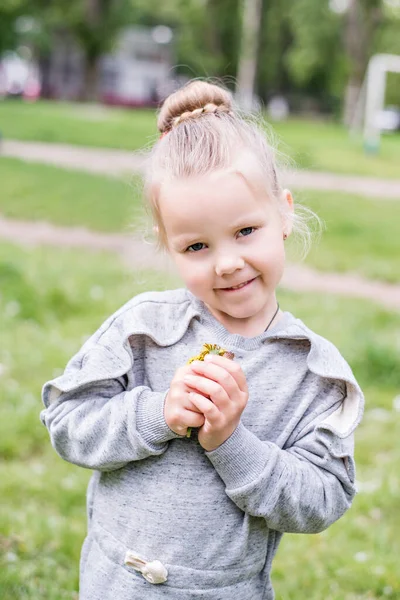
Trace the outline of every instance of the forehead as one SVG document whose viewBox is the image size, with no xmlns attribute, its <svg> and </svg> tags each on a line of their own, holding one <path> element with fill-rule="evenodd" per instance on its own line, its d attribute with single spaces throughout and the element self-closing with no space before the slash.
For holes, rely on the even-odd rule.
<svg viewBox="0 0 400 600">
<path fill-rule="evenodd" d="M 173 233 L 186 227 L 196 225 L 196 228 L 210 227 L 217 222 L 226 224 L 245 218 L 247 214 L 264 216 L 268 211 L 271 203 L 264 198 L 257 197 L 245 178 L 239 174 L 219 171 L 215 171 L 206 175 L 166 182 L 162 186 L 159 199 L 159 207 L 162 219 L 167 233 Z"/>
</svg>

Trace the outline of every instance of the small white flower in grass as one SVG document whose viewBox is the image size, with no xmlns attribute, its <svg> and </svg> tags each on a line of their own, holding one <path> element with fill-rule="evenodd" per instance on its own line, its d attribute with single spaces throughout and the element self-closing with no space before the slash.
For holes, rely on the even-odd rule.
<svg viewBox="0 0 400 600">
<path fill-rule="evenodd" d="M 91 298 L 92 299 L 98 301 L 104 298 L 104 288 L 100 286 L 96 285 L 91 287 L 89 294 Z"/>
<path fill-rule="evenodd" d="M 385 574 L 385 567 L 381 565 L 378 565 L 372 568 L 372 572 L 376 575 L 380 576 Z"/>
<path fill-rule="evenodd" d="M 372 519 L 376 521 L 380 521 L 382 518 L 382 511 L 378 508 L 374 508 L 370 510 L 369 515 Z"/>
<path fill-rule="evenodd" d="M 47 523 L 53 528 L 55 529 L 59 527 L 63 524 L 64 520 L 64 518 L 58 515 L 52 515 L 47 519 Z"/>
<path fill-rule="evenodd" d="M 364 493 L 371 494 L 380 489 L 381 485 L 382 485 L 381 481 L 377 480 L 372 480 L 368 481 L 360 482 L 362 481 L 356 481 L 356 488 L 359 493 Z"/>
<path fill-rule="evenodd" d="M 35 462 L 31 464 L 31 470 L 37 475 L 42 475 L 46 472 L 46 468 L 43 463 L 39 462 Z"/>
<path fill-rule="evenodd" d="M 359 552 L 354 555 L 354 558 L 356 562 L 363 563 L 367 561 L 368 559 L 368 555 L 364 552 Z"/>
<path fill-rule="evenodd" d="M 7 552 L 5 556 L 6 561 L 10 563 L 16 562 L 18 560 L 18 556 L 13 552 Z"/>
<path fill-rule="evenodd" d="M 393 590 L 394 589 L 390 586 L 385 586 L 382 591 L 383 591 L 383 594 L 388 596 L 392 594 Z"/>
<path fill-rule="evenodd" d="M 397 412 L 400 412 L 400 395 L 399 395 L 395 397 L 393 401 L 393 410 Z"/>
<path fill-rule="evenodd" d="M 340 587 L 338 583 L 339 582 L 333 581 L 335 582 L 330 583 L 330 590 L 331 592 L 335 592 L 340 591 Z"/>
<path fill-rule="evenodd" d="M 382 408 L 374 408 L 376 409 L 372 409 L 367 412 L 367 417 L 372 419 L 377 422 L 386 423 L 384 422 L 389 422 L 392 418 L 390 411 L 387 410 Z"/>
<path fill-rule="evenodd" d="M 0 364 L 0 377 L 4 375 L 6 373 L 7 369 L 6 365 L 5 365 L 1 363 Z"/>
<path fill-rule="evenodd" d="M 61 485 L 64 489 L 68 490 L 72 489 L 77 486 L 75 485 L 77 484 L 76 477 L 75 477 L 72 475 L 65 477 L 61 480 Z"/>
<path fill-rule="evenodd" d="M 15 300 L 11 301 L 6 304 L 4 313 L 6 317 L 12 318 L 19 314 L 21 307 L 19 302 Z"/>
</svg>

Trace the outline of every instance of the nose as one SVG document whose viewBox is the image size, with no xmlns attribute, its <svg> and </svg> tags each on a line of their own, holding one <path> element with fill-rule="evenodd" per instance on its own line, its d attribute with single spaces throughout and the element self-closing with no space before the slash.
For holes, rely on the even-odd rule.
<svg viewBox="0 0 400 600">
<path fill-rule="evenodd" d="M 233 253 L 227 253 L 218 256 L 215 266 L 215 271 L 218 276 L 229 275 L 233 273 L 237 270 L 243 269 L 245 265 L 243 258 Z"/>
</svg>

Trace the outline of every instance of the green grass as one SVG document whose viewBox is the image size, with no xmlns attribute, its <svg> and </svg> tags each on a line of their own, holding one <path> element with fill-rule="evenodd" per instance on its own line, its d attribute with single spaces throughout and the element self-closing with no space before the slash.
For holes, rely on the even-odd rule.
<svg viewBox="0 0 400 600">
<path fill-rule="evenodd" d="M 177 285 L 176 277 L 147 272 L 128 274 L 112 255 L 85 254 L 75 251 L 37 249 L 29 251 L 3 242 L 0 246 L 0 313 L 6 317 L 0 321 L 0 362 L 2 366 L 0 380 L 0 490 L 3 501 L 0 513 L 0 597 L 5 600 L 44 600 L 77 599 L 79 550 L 85 534 L 85 487 L 90 473 L 59 460 L 50 446 L 47 433 L 39 420 L 41 387 L 44 381 L 58 374 L 72 355 L 105 318 L 133 295 L 148 289 L 162 289 Z M 326 532 L 315 536 L 286 535 L 274 565 L 273 578 L 278 600 L 374 600 L 380 598 L 400 599 L 400 578 L 397 558 L 400 552 L 398 499 L 400 494 L 399 463 L 400 420 L 393 408 L 393 399 L 400 391 L 398 331 L 400 327 L 400 317 L 370 303 L 324 295 L 299 295 L 280 291 L 279 298 L 283 309 L 292 311 L 318 332 L 332 340 L 350 362 L 366 394 L 367 408 L 365 419 L 357 432 L 356 454 L 360 491 L 350 512 Z"/>
<path fill-rule="evenodd" d="M 363 151 L 363 143 L 360 136 L 350 136 L 344 127 L 336 123 L 299 119 L 292 119 L 285 122 L 273 123 L 273 127 L 278 135 L 280 140 L 279 149 L 286 155 L 299 167 L 312 170 L 333 172 L 346 175 L 350 174 L 382 178 L 400 178 L 400 135 L 382 135 L 381 140 L 381 146 L 380 151 L 377 155 L 367 154 Z"/>
<path fill-rule="evenodd" d="M 11 218 L 37 221 L 44 220 L 58 225 L 71 226 L 83 226 L 97 231 L 121 233 L 134 230 L 146 233 L 147 222 L 140 193 L 139 179 L 127 182 L 95 175 L 65 170 L 50 166 L 27 163 L 16 159 L 0 158 L 0 177 L 2 188 L 0 199 L 0 214 Z M 400 253 L 400 240 L 397 227 L 400 222 L 400 201 L 383 201 L 346 194 L 309 191 L 304 191 L 295 196 L 318 213 L 327 225 L 320 242 L 313 246 L 305 263 L 322 271 L 357 272 L 366 277 L 391 282 L 400 282 L 400 271 L 398 267 L 398 257 Z M 293 261 L 299 260 L 299 251 L 290 239 L 289 245 L 289 258 Z"/>
<path fill-rule="evenodd" d="M 22 140 L 65 143 L 87 146 L 108 147 L 129 150 L 136 150 L 150 144 L 157 137 L 155 112 L 151 110 L 128 110 L 100 106 L 41 101 L 31 104 L 13 100 L 0 101 L 0 127 L 3 137 Z M 350 137 L 344 127 L 333 122 L 315 121 L 307 119 L 290 119 L 290 121 L 271 123 L 281 141 L 280 149 L 300 167 L 337 173 L 366 175 L 386 178 L 399 178 L 400 146 L 400 135 L 387 135 L 383 136 L 379 155 L 366 155 L 363 150 L 361 137 Z"/>
<path fill-rule="evenodd" d="M 98 231 L 121 232 L 126 228 L 130 228 L 133 222 L 140 223 L 144 214 L 138 189 L 138 179 L 133 177 L 128 181 L 76 171 L 70 171 L 50 166 L 35 164 L 8 158 L 0 158 L 0 179 L 1 183 L 0 206 L 0 214 L 10 218 L 37 221 L 45 221 L 64 226 L 82 226 Z"/>
<path fill-rule="evenodd" d="M 400 271 L 398 262 L 400 254 L 400 200 L 388 201 L 335 192 L 303 191 L 294 195 L 302 203 L 315 211 L 321 218 L 324 226 L 320 240 L 316 239 L 306 259 L 305 263 L 321 271 L 354 272 L 367 278 L 396 283 L 400 282 Z M 298 253 L 296 245 L 290 242 L 289 258 L 297 261 Z"/>
<path fill-rule="evenodd" d="M 16 100 L 5 100 L 0 103 L 0 131 L 3 137 L 21 140 L 71 144 L 80 146 L 99 147 L 108 147 L 129 150 L 137 150 L 153 141 L 157 133 L 154 110 L 140 109 L 131 110 L 107 107 L 99 105 L 74 104 L 65 102 L 40 101 L 36 103 L 27 103 Z"/>
</svg>

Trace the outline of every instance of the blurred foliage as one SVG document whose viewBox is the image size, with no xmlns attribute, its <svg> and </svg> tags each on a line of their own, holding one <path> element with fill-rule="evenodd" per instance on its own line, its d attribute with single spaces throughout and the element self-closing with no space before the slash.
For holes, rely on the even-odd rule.
<svg viewBox="0 0 400 600">
<path fill-rule="evenodd" d="M 330 10 L 328 0 L 264 0 L 258 58 L 257 92 L 264 101 L 274 93 L 286 94 L 295 106 L 323 109 L 330 112 L 338 110 L 348 82 L 356 80 L 360 86 L 369 57 L 376 52 L 400 53 L 400 8 L 395 8 L 384 0 L 352 0 L 348 13 L 338 14 Z M 215 77 L 223 78 L 229 86 L 234 87 L 240 48 L 242 3 L 238 0 L 160 0 L 71 0 L 66 11 L 63 0 L 3 0 L 0 7 L 0 51 L 17 44 L 14 22 L 21 14 L 34 16 L 39 26 L 32 34 L 24 34 L 23 39 L 33 42 L 40 53 L 48 52 L 55 32 L 66 32 L 79 43 L 87 58 L 87 96 L 93 95 L 93 76 L 98 57 L 112 47 L 118 32 L 124 26 L 132 24 L 152 27 L 161 24 L 169 25 L 175 34 L 176 71 L 188 76 Z M 389 83 L 388 103 L 399 103 L 399 84 L 394 79 Z M 314 98 L 314 103 L 304 104 L 307 98 Z"/>
<path fill-rule="evenodd" d="M 18 17 L 19 17 L 25 13 L 30 11 L 25 0 L 2 0 L 0 7 L 0 55 L 6 50 L 14 48 L 18 42 L 18 38 L 15 27 L 15 23 Z"/>
</svg>

